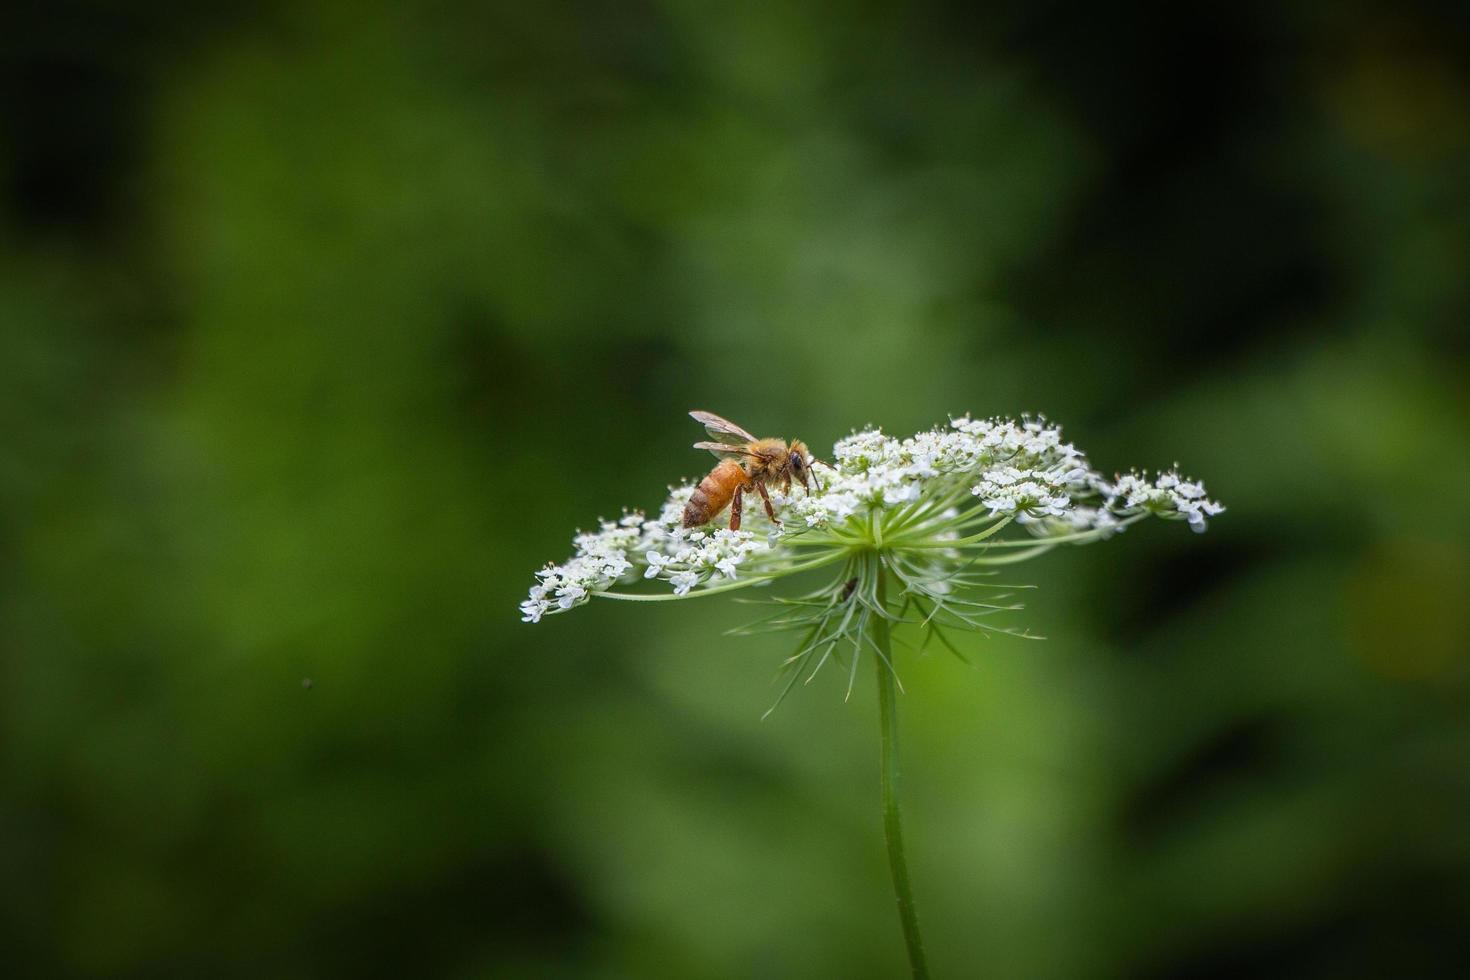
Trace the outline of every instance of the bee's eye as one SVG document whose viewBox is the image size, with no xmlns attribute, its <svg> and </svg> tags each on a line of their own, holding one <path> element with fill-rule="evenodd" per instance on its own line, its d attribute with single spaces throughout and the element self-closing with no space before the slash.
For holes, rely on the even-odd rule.
<svg viewBox="0 0 1470 980">
<path fill-rule="evenodd" d="M 792 454 L 791 459 L 792 465 L 795 470 L 800 471 L 803 467 L 804 463 L 799 454 Z"/>
</svg>

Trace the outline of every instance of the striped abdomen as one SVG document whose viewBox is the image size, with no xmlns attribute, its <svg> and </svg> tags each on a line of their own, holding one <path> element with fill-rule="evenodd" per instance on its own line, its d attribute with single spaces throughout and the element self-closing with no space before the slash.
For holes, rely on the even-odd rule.
<svg viewBox="0 0 1470 980">
<path fill-rule="evenodd" d="M 683 526 L 687 528 L 699 526 L 709 522 L 729 504 L 737 488 L 747 481 L 747 476 L 740 464 L 730 459 L 724 459 L 700 481 L 687 503 L 683 513 Z"/>
</svg>

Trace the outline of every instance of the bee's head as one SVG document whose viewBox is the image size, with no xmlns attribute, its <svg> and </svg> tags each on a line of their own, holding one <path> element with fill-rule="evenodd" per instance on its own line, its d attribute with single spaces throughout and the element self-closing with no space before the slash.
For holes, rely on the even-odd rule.
<svg viewBox="0 0 1470 980">
<path fill-rule="evenodd" d="M 801 482 L 804 488 L 810 490 L 809 474 L 810 470 L 809 454 L 806 445 L 799 441 L 795 441 L 790 444 L 787 466 L 792 476 Z"/>
</svg>

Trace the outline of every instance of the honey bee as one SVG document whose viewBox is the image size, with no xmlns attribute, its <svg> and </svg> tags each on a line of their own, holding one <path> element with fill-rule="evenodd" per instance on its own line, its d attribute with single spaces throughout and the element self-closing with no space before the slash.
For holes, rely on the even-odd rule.
<svg viewBox="0 0 1470 980">
<path fill-rule="evenodd" d="M 703 525 L 717 517 L 728 504 L 731 508 L 729 528 L 738 531 L 741 523 L 743 494 L 753 490 L 759 492 L 767 514 L 773 523 L 779 524 L 766 488 L 780 482 L 787 493 L 796 478 L 809 493 L 811 459 L 805 444 L 800 441 L 787 442 L 776 438 L 759 439 L 737 425 L 719 416 L 703 411 L 691 411 L 690 415 L 705 426 L 706 430 L 716 441 L 696 442 L 693 448 L 711 451 L 721 461 L 698 483 L 683 512 L 682 523 L 687 528 Z"/>
</svg>

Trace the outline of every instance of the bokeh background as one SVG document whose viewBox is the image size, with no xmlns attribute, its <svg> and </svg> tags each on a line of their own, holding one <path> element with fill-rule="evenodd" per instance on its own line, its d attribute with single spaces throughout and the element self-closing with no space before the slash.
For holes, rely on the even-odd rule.
<svg viewBox="0 0 1470 980">
<path fill-rule="evenodd" d="M 724 600 L 643 608 L 603 603 L 529 627 L 514 610 L 539 564 L 566 556 L 570 533 L 700 471 L 693 406 L 821 446 L 868 422 L 905 434 L 958 413 L 1047 412 L 1105 469 L 1181 464 L 1231 507 L 1203 538 L 1159 522 L 1021 568 L 1036 589 L 1023 621 L 1047 641 L 966 640 L 974 670 L 941 653 L 901 659 L 911 865 L 938 977 L 1462 977 L 1470 967 L 1470 403 L 1470 67 L 1465 4 L 1090 5 L 1043 2 L 794 5 L 363 3 L 88 4 L 61 0 L 8 10 L 0 57 L 0 959 L 12 977 L 893 977 L 904 970 L 877 815 L 877 732 L 871 678 L 846 705 L 832 672 L 761 721 L 785 642 L 722 636 L 750 612 Z"/>
</svg>

